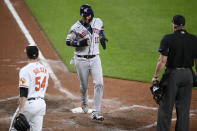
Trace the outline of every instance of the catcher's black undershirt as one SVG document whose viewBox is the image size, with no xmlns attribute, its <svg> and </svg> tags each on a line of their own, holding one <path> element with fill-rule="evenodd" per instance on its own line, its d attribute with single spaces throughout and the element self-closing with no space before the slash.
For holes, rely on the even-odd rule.
<svg viewBox="0 0 197 131">
<path fill-rule="evenodd" d="M 193 35 L 190 34 L 185 31 L 187 30 L 178 30 L 174 32 L 174 33 L 166 35 L 164 37 L 161 41 L 159 51 L 161 54 L 168 57 L 166 65 L 167 68 L 191 68 L 194 64 L 194 58 L 197 58 L 197 38 Z"/>
</svg>

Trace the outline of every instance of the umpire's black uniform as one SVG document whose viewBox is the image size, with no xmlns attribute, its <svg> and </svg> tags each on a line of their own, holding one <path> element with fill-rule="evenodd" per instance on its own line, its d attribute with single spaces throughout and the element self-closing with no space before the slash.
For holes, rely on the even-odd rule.
<svg viewBox="0 0 197 131">
<path fill-rule="evenodd" d="M 183 16 L 179 15 L 177 15 L 173 17 L 173 24 L 179 28 L 179 29 L 175 30 L 175 32 L 171 34 L 165 35 L 161 42 L 160 46 L 159 51 L 163 56 L 167 56 L 166 69 L 166 70 L 161 80 L 160 86 L 164 88 L 164 95 L 159 105 L 158 116 L 157 127 L 157 131 L 169 131 L 170 129 L 172 114 L 174 104 L 176 104 L 177 121 L 176 124 L 176 131 L 188 131 L 189 129 L 189 115 L 191 96 L 192 92 L 193 80 L 193 76 L 191 70 L 191 69 L 194 64 L 194 60 L 197 56 L 196 54 L 197 50 L 197 39 L 194 35 L 190 34 L 183 28 L 185 24 L 185 20 Z"/>
</svg>

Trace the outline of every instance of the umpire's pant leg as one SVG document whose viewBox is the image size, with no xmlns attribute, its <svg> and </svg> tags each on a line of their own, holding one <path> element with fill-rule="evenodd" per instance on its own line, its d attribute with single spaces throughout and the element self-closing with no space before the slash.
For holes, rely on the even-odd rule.
<svg viewBox="0 0 197 131">
<path fill-rule="evenodd" d="M 189 82 L 190 81 L 187 85 L 187 86 L 180 87 L 178 90 L 176 100 L 176 106 L 177 120 L 175 130 L 178 131 L 189 131 L 189 116 L 190 106 L 192 91 L 192 79 L 191 75 L 185 75 L 189 77 L 185 78 L 186 80 L 187 78 Z"/>
<path fill-rule="evenodd" d="M 165 93 L 160 103 L 158 113 L 157 127 L 157 131 L 170 131 L 171 120 L 172 116 L 172 112 L 174 104 L 177 88 L 174 80 L 172 79 L 174 78 L 169 78 L 169 80 L 166 88 L 165 89 Z"/>
</svg>

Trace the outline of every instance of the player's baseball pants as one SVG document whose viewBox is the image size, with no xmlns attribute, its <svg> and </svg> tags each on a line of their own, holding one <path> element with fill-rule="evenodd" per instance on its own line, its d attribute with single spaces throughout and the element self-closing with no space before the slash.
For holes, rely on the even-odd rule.
<svg viewBox="0 0 197 131">
<path fill-rule="evenodd" d="M 189 131 L 189 114 L 191 97 L 193 81 L 193 79 L 191 71 L 188 67 L 187 69 L 173 69 L 170 74 L 167 81 L 167 85 L 164 90 L 165 93 L 159 106 L 158 115 L 157 127 L 157 131 L 170 131 L 170 129 L 172 114 L 174 104 L 176 104 L 176 110 L 177 118 L 175 130 L 178 131 Z"/>
<path fill-rule="evenodd" d="M 96 55 L 94 58 L 88 59 L 75 56 L 75 62 L 74 62 L 76 70 L 77 70 L 78 78 L 80 82 L 81 99 L 82 105 L 88 105 L 88 92 L 89 76 L 90 72 L 92 74 L 94 86 L 94 105 L 93 110 L 100 112 L 101 103 L 103 94 L 103 76 L 102 72 L 101 61 L 99 55 Z"/>
<path fill-rule="evenodd" d="M 27 119 L 28 123 L 29 121 L 30 127 L 30 131 L 42 131 L 43 120 L 43 116 L 45 115 L 46 108 L 46 104 L 44 100 L 40 98 L 39 98 L 35 100 L 26 101 L 25 105 L 24 106 L 23 113 Z M 11 125 L 9 130 L 11 131 L 13 130 L 12 127 L 13 121 L 18 111 L 18 107 L 12 119 Z"/>
</svg>

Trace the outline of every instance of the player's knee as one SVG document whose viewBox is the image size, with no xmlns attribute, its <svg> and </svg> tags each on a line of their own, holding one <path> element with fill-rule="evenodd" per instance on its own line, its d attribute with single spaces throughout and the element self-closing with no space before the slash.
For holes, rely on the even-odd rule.
<svg viewBox="0 0 197 131">
<path fill-rule="evenodd" d="M 83 91 L 87 89 L 88 87 L 89 86 L 85 84 L 81 84 L 80 86 L 80 90 Z"/>
<path fill-rule="evenodd" d="M 81 88 L 80 86 L 80 92 L 84 94 L 87 93 L 87 88 Z"/>
<path fill-rule="evenodd" d="M 101 80 L 100 82 L 96 82 L 95 85 L 96 88 L 103 88 L 103 82 Z"/>
</svg>

